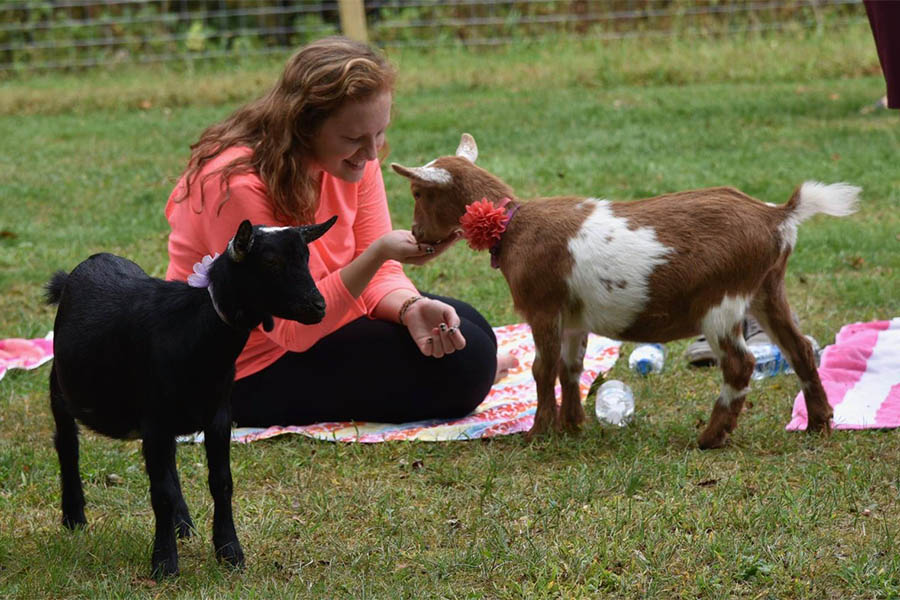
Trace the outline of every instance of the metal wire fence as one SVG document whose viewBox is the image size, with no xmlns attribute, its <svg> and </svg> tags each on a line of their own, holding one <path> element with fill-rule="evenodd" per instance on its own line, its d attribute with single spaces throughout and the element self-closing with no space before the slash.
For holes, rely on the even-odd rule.
<svg viewBox="0 0 900 600">
<path fill-rule="evenodd" d="M 272 0 L 9 0 L 0 5 L 0 73 L 86 68 L 104 65 L 239 57 L 286 52 L 321 36 L 340 33 L 339 0 L 325 2 Z M 368 40 L 379 46 L 497 45 L 516 43 L 559 35 L 607 39 L 641 36 L 702 35 L 718 36 L 792 28 L 797 30 L 844 26 L 866 20 L 860 0 L 431 0 L 377 0 L 364 3 Z"/>
</svg>

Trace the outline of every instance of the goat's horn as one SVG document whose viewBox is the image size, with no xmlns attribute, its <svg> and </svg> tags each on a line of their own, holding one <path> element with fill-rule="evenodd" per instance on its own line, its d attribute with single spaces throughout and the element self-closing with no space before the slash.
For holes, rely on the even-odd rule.
<svg viewBox="0 0 900 600">
<path fill-rule="evenodd" d="M 227 252 L 230 258 L 236 262 L 241 262 L 249 252 L 253 241 L 253 230 L 252 225 L 249 220 L 244 220 L 240 225 L 234 237 L 229 243 L 227 248 Z"/>
</svg>

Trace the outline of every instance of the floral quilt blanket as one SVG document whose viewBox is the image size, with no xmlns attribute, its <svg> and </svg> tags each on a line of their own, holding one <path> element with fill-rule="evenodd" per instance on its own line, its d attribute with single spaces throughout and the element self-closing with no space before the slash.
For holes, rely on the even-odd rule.
<svg viewBox="0 0 900 600">
<path fill-rule="evenodd" d="M 537 403 L 536 388 L 531 372 L 535 351 L 531 331 L 526 323 L 495 328 L 500 353 L 511 353 L 518 358 L 519 364 L 507 377 L 495 384 L 485 399 L 472 414 L 457 420 L 433 420 L 396 424 L 361 422 L 331 422 L 300 426 L 278 426 L 266 428 L 235 428 L 232 432 L 232 441 L 245 443 L 291 433 L 328 441 L 370 443 L 400 440 L 414 440 L 431 442 L 468 440 L 525 432 L 532 426 Z M 580 384 L 582 397 L 586 396 L 591 385 L 597 376 L 610 370 L 619 356 L 620 342 L 592 334 L 589 337 Z M 199 442 L 203 440 L 202 432 L 180 440 Z M 561 392 L 557 385 L 557 398 Z"/>
</svg>

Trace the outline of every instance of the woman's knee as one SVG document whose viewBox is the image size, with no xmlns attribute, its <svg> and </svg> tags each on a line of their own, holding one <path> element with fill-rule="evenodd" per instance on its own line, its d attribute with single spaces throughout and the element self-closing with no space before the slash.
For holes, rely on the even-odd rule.
<svg viewBox="0 0 900 600">
<path fill-rule="evenodd" d="M 442 301 L 452 306 L 456 311 L 462 322 L 469 321 L 470 324 L 476 326 L 488 335 L 492 343 L 496 346 L 496 340 L 493 329 L 484 316 L 476 309 L 471 305 L 461 300 L 455 298 L 438 296 L 433 294 L 423 293 L 424 296 Z"/>
</svg>

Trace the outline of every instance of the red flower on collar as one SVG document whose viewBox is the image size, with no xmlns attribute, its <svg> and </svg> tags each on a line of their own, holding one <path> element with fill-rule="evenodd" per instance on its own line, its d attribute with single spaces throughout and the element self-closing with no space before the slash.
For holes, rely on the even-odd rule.
<svg viewBox="0 0 900 600">
<path fill-rule="evenodd" d="M 504 201 L 500 206 L 495 206 L 485 198 L 480 201 L 474 202 L 466 207 L 466 211 L 459 221 L 462 227 L 463 234 L 472 250 L 486 250 L 497 244 L 500 240 L 509 220 L 505 206 L 508 200 Z"/>
</svg>

